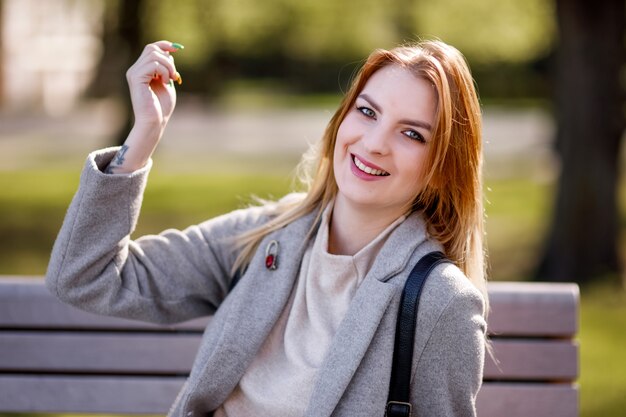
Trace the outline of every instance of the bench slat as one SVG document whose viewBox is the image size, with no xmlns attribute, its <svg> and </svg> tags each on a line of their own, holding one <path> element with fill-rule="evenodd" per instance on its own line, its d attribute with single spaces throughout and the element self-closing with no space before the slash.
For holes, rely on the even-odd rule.
<svg viewBox="0 0 626 417">
<path fill-rule="evenodd" d="M 0 338 L 0 372 L 63 372 L 145 374 L 189 374 L 201 338 L 201 334 L 169 333 L 145 333 L 65 332 L 5 331 Z M 568 340 L 493 340 L 494 355 L 499 361 L 499 367 L 487 356 L 484 378 L 494 380 L 561 380 L 574 380 L 578 374 L 577 363 L 578 347 L 576 343 Z"/>
<path fill-rule="evenodd" d="M 483 417 L 521 416 L 528 417 L 579 417 L 578 402 L 578 387 L 574 384 L 552 384 L 548 385 L 524 383 L 484 383 L 478 395 L 477 402 L 477 415 Z"/>
<path fill-rule="evenodd" d="M 0 375 L 0 409 L 8 411 L 21 411 L 27 409 L 35 411 L 89 413 L 162 414 L 168 411 L 183 383 L 183 379 L 174 377 L 167 378 L 133 377 L 122 378 L 63 376 L 22 376 Z M 578 393 L 576 387 L 570 384 L 553 384 L 549 385 L 531 384 L 484 383 L 477 400 L 478 415 L 482 417 L 529 417 L 578 417 Z M 29 393 L 38 392 L 36 396 Z"/>
<path fill-rule="evenodd" d="M 62 333 L 34 332 L 3 332 L 0 338 L 0 372 L 89 373 L 141 374 L 176 374 L 183 375 L 189 373 L 201 339 L 201 335 L 140 333 L 136 334 L 88 332 Z"/>
<path fill-rule="evenodd" d="M 521 282 L 509 283 L 493 282 L 488 284 L 491 307 L 488 326 L 490 333 L 499 336 L 515 335 L 522 336 L 570 337 L 576 334 L 578 329 L 577 310 L 579 294 L 576 284 L 528 283 Z M 0 277 L 0 328 L 26 329 L 31 328 L 117 329 L 156 330 L 164 327 L 131 320 L 105 317 L 85 312 L 64 304 L 49 294 L 41 278 Z M 191 330 L 202 331 L 208 322 L 208 317 L 166 327 L 172 330 Z"/>
<path fill-rule="evenodd" d="M 26 411 L 86 413 L 164 414 L 173 402 L 189 371 L 208 318 L 203 318 L 171 326 L 160 326 L 129 320 L 106 317 L 84 312 L 60 302 L 48 292 L 40 278 L 0 278 L 0 410 L 20 412 Z M 484 383 L 477 401 L 478 414 L 482 417 L 506 416 L 511 417 L 574 417 L 578 415 L 578 387 L 572 383 L 578 376 L 578 344 L 573 338 L 578 330 L 578 286 L 572 284 L 501 283 L 489 283 L 489 291 L 492 310 L 488 320 L 496 358 L 501 362 L 497 367 L 488 356 L 485 365 Z"/>
<path fill-rule="evenodd" d="M 490 282 L 488 286 L 491 310 L 488 320 L 489 332 L 493 335 L 540 336 L 573 337 L 578 331 L 578 315 L 579 289 L 576 284 L 558 283 L 502 282 Z"/>
<path fill-rule="evenodd" d="M 525 339 L 513 339 L 511 340 L 494 340 L 492 344 L 494 357 L 498 361 L 497 365 L 490 356 L 486 354 L 483 380 L 530 381 L 575 381 L 578 376 L 578 343 L 571 340 L 547 340 Z"/>
<path fill-rule="evenodd" d="M 0 280 L 0 328 L 11 329 L 38 329 L 45 328 L 68 329 L 119 329 L 143 331 L 166 330 L 177 331 L 181 330 L 198 331 L 203 331 L 209 321 L 206 317 L 172 325 L 163 326 L 138 321 L 105 316 L 89 313 L 61 302 L 48 291 L 43 282 L 43 278 L 22 278 L 2 276 Z"/>
<path fill-rule="evenodd" d="M 174 401 L 185 380 L 183 377 L 125 377 L 61 376 L 38 376 L 0 375 L 0 410 L 8 412 L 17 412 L 27 410 L 34 412 L 76 413 L 165 414 Z"/>
</svg>

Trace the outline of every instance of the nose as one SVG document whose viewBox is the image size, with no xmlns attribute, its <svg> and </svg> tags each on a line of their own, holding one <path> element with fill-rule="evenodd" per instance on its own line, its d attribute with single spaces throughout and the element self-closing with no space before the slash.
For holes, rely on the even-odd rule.
<svg viewBox="0 0 626 417">
<path fill-rule="evenodd" d="M 365 150 L 372 154 L 378 154 L 383 155 L 389 152 L 389 134 L 385 128 L 381 123 L 376 126 L 371 128 L 363 135 L 362 140 Z"/>
</svg>

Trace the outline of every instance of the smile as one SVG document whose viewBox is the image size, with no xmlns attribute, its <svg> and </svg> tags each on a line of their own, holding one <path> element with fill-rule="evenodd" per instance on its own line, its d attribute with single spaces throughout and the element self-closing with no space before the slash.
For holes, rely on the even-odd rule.
<svg viewBox="0 0 626 417">
<path fill-rule="evenodd" d="M 355 165 L 359 170 L 365 173 L 376 176 L 388 176 L 391 175 L 387 172 L 383 170 L 373 168 L 369 166 L 368 166 L 360 160 L 354 155 L 352 157 Z"/>
</svg>

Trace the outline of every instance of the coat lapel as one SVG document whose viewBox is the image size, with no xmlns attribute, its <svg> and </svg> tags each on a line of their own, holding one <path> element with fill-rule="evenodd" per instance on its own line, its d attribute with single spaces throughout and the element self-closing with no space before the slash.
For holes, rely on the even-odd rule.
<svg viewBox="0 0 626 417">
<path fill-rule="evenodd" d="M 218 348 L 214 349 L 214 354 L 204 366 L 210 369 L 220 369 L 220 375 L 209 375 L 205 372 L 200 373 L 201 387 L 212 394 L 210 407 L 215 408 L 223 402 L 241 378 L 258 350 L 267 337 L 286 304 L 296 279 L 307 243 L 305 239 L 315 218 L 314 213 L 300 218 L 284 228 L 264 237 L 245 274 L 241 277 L 230 298 L 229 314 L 224 321 L 224 326 Z M 266 268 L 266 249 L 272 240 L 278 241 L 278 257 L 276 269 Z"/>
<path fill-rule="evenodd" d="M 330 416 L 350 382 L 369 346 L 387 307 L 395 292 L 394 286 L 374 279 L 365 279 L 351 302 L 350 307 L 335 336 L 317 378 L 317 382 L 313 390 L 306 416 Z"/>
<path fill-rule="evenodd" d="M 344 318 L 339 327 L 331 345 L 323 366 L 319 372 L 306 415 L 311 416 L 330 416 L 347 388 L 369 347 L 391 301 L 401 290 L 408 273 L 407 264 L 419 245 L 426 240 L 426 230 L 420 216 L 414 214 L 398 226 L 391 234 L 378 255 L 371 269 L 357 291 Z M 392 282 L 387 281 L 402 272 L 405 279 Z M 420 253 L 415 255 L 421 256 L 422 248 L 418 248 Z"/>
</svg>

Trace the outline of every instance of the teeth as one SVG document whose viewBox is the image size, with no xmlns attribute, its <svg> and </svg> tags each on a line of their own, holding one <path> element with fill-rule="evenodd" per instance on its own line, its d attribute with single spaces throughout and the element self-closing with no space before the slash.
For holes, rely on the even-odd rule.
<svg viewBox="0 0 626 417">
<path fill-rule="evenodd" d="M 372 167 L 367 166 L 355 156 L 354 159 L 355 165 L 362 171 L 367 173 L 371 175 L 380 176 L 384 176 L 389 175 L 386 171 L 375 169 L 370 168 Z"/>
</svg>

